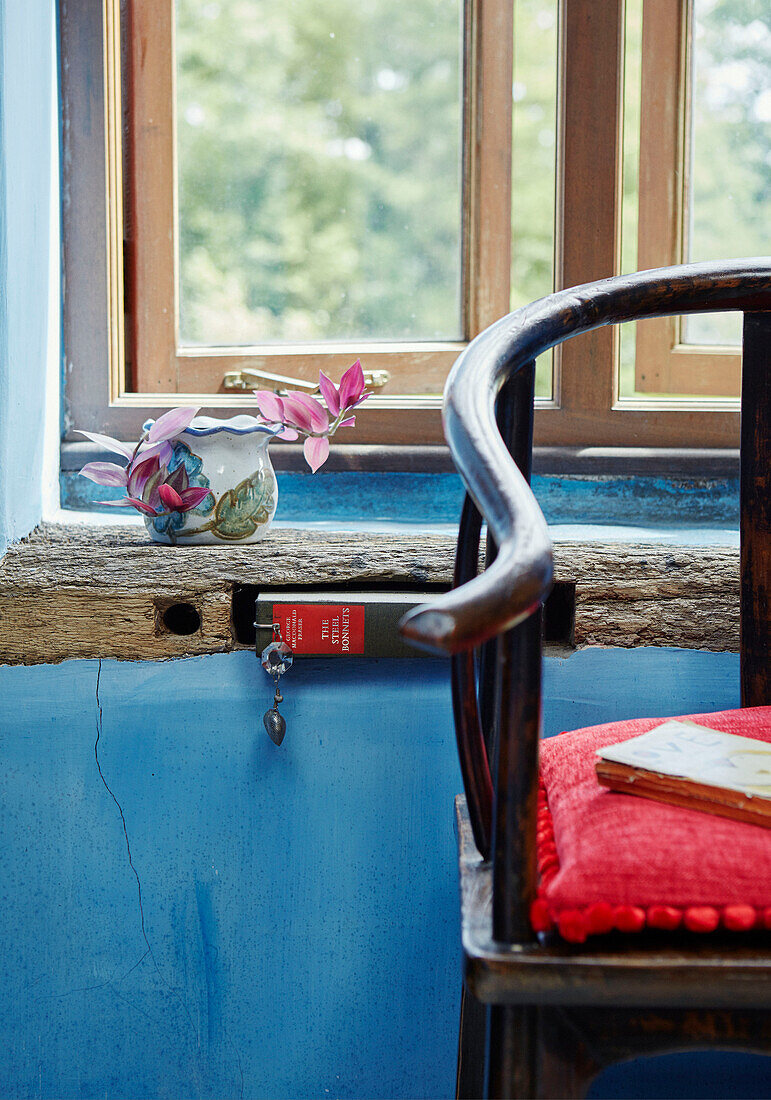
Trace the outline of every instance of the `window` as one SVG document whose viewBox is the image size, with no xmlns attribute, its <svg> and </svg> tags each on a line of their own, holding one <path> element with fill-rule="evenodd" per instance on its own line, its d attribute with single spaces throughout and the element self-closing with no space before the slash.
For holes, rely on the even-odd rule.
<svg viewBox="0 0 771 1100">
<path fill-rule="evenodd" d="M 639 194 L 638 260 L 641 269 L 659 264 L 766 254 L 771 243 L 766 215 L 771 177 L 771 144 L 768 131 L 771 111 L 768 76 L 771 59 L 771 30 L 763 3 L 736 4 L 735 0 L 694 0 L 690 3 L 645 4 L 641 14 L 642 49 L 640 151 L 641 172 Z M 637 326 L 635 381 L 637 392 L 688 395 L 717 399 L 738 395 L 741 363 L 735 347 L 741 343 L 740 315 L 716 315 L 646 322 Z"/>
<path fill-rule="evenodd" d="M 412 4 L 250 0 L 62 0 L 62 80 L 65 122 L 65 340 L 69 411 L 79 424 L 131 437 L 147 414 L 185 395 L 224 412 L 251 408 L 252 370 L 312 380 L 321 366 L 334 376 L 359 353 L 367 369 L 388 371 L 391 379 L 366 406 L 348 443 L 441 443 L 439 410 L 444 376 L 465 342 L 511 308 L 550 290 L 640 267 L 769 251 L 762 209 L 771 179 L 767 92 L 761 83 L 771 35 L 755 0 L 479 0 Z M 671 320 L 641 322 L 631 336 L 606 329 L 578 338 L 539 364 L 536 441 L 545 444 L 736 446 L 738 353 L 733 330 L 706 318 L 685 327 Z"/>
</svg>

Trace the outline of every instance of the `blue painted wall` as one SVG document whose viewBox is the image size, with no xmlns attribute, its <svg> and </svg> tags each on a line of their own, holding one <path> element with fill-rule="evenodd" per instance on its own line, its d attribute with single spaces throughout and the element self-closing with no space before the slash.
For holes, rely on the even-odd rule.
<svg viewBox="0 0 771 1100">
<path fill-rule="evenodd" d="M 4 1097 L 446 1097 L 452 1095 L 460 966 L 452 798 L 459 788 L 445 662 L 433 661 L 299 661 L 286 680 L 287 738 L 277 750 L 264 733 L 260 719 L 271 698 L 270 684 L 250 652 L 160 663 L 102 662 L 99 692 L 103 721 L 98 732 L 97 661 L 0 670 L 2 745 L 0 880 L 5 929 L 0 1017 L 0 1094 Z M 638 714 L 674 713 L 736 705 L 738 672 L 736 655 L 647 649 L 586 651 L 546 662 L 544 732 Z"/>
<path fill-rule="evenodd" d="M 250 653 L 161 664 L 103 664 L 99 694 L 104 722 L 95 761 L 97 662 L 0 670 L 4 698 L 3 839 L 0 855 L 5 935 L 0 1023 L 0 1094 L 4 1097 L 288 1097 L 445 1096 L 450 1093 L 459 965 L 450 793 L 459 786 L 444 676 L 425 662 L 300 663 L 286 688 L 287 738 L 279 750 L 267 738 L 260 718 L 272 698 L 270 682 Z"/>
<path fill-rule="evenodd" d="M 43 396 L 49 323 L 59 324 L 48 316 L 52 150 L 52 99 L 54 31 L 53 7 L 49 0 L 0 0 L 0 556 L 9 542 L 24 536 L 38 523 L 42 512 Z"/>
</svg>

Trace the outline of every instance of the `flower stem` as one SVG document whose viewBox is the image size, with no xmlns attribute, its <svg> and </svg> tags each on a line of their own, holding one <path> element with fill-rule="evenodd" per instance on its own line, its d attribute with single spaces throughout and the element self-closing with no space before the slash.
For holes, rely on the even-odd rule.
<svg viewBox="0 0 771 1100">
<path fill-rule="evenodd" d="M 130 469 L 136 459 L 142 445 L 146 440 L 149 434 L 149 430 L 145 430 L 137 443 L 127 468 Z"/>
</svg>

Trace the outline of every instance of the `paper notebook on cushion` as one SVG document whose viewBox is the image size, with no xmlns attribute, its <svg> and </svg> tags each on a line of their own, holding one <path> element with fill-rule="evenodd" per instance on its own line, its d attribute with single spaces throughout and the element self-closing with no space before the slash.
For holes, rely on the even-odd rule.
<svg viewBox="0 0 771 1100">
<path fill-rule="evenodd" d="M 749 823 L 649 799 L 623 796 L 598 784 L 596 772 L 597 752 L 611 746 L 621 755 L 629 741 L 662 726 L 662 718 L 625 721 L 565 733 L 541 742 L 537 850 L 539 884 L 530 919 L 538 932 L 554 928 L 568 941 L 582 942 L 592 935 L 616 931 L 634 933 L 649 929 L 686 929 L 691 932 L 771 930 L 771 831 Z M 771 747 L 771 706 L 680 717 L 693 737 L 707 736 L 692 725 Z"/>
<path fill-rule="evenodd" d="M 670 720 L 637 737 L 598 749 L 596 771 L 599 782 L 611 789 L 771 828 L 771 746 L 758 739 L 734 735 L 686 720 Z"/>
</svg>

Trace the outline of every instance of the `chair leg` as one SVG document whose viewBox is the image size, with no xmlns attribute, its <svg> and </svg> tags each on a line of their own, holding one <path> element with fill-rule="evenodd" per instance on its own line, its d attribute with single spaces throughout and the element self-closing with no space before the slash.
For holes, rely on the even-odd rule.
<svg viewBox="0 0 771 1100">
<path fill-rule="evenodd" d="M 495 1100 L 575 1100 L 584 1097 L 590 1083 L 600 1068 L 585 1044 L 580 1030 L 572 1028 L 570 1018 L 559 1008 L 527 1006 L 495 1006 L 490 1009 L 488 1035 L 486 1097 Z"/>
<path fill-rule="evenodd" d="M 601 1070 L 606 1063 L 597 1059 L 594 1045 L 587 1041 L 582 1029 L 577 1023 L 574 1011 L 554 1006 L 544 1006 L 539 1009 L 539 1022 L 537 1052 L 538 1074 L 538 1090 L 536 1095 L 540 1098 L 564 1098 L 570 1100 L 584 1097 L 592 1080 Z"/>
<path fill-rule="evenodd" d="M 529 1006 L 490 1006 L 487 1034 L 486 1083 L 484 1096 L 492 1100 L 532 1100 L 539 1095 L 537 1089 L 536 1057 L 537 1029 L 537 1010 Z"/>
<path fill-rule="evenodd" d="M 465 1100 L 482 1096 L 495 1100 L 576 1100 L 585 1096 L 589 1084 L 607 1066 L 632 1058 L 692 1049 L 727 1048 L 771 1054 L 771 1016 L 764 1010 L 667 1009 L 661 1010 L 616 1007 L 538 1006 L 493 1006 L 488 1010 L 485 1089 L 481 1090 L 479 1021 L 481 1005 L 468 993 L 462 1032 L 470 1031 L 465 1041 L 461 1035 L 461 1047 L 473 1052 L 465 1068 L 459 1062 L 459 1090 L 462 1078 L 465 1091 L 457 1094 Z M 476 1042 L 472 1048 L 469 1003 L 476 1014 Z"/>
<path fill-rule="evenodd" d="M 456 1100 L 480 1100 L 484 1093 L 485 1044 L 487 1023 L 487 1006 L 480 1002 L 469 992 L 464 984 L 462 988 L 456 1084 Z"/>
</svg>

